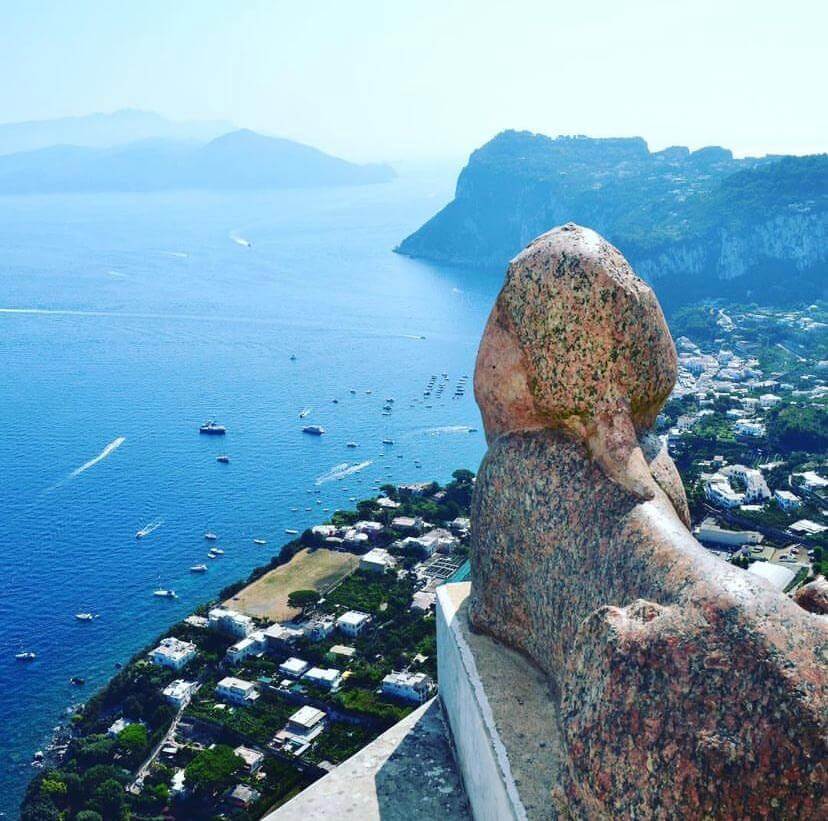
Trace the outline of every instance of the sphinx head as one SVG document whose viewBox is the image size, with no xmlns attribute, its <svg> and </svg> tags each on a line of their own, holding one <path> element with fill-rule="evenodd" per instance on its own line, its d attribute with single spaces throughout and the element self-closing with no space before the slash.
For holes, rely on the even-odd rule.
<svg viewBox="0 0 828 821">
<path fill-rule="evenodd" d="M 537 238 L 510 263 L 505 282 L 488 321 L 478 354 L 474 385 L 489 442 L 505 433 L 546 428 L 565 430 L 582 441 L 609 477 L 642 500 L 654 496 L 654 480 L 639 445 L 639 436 L 651 426 L 675 383 L 677 368 L 675 347 L 653 290 L 637 277 L 620 252 L 592 230 L 569 223 Z"/>
</svg>

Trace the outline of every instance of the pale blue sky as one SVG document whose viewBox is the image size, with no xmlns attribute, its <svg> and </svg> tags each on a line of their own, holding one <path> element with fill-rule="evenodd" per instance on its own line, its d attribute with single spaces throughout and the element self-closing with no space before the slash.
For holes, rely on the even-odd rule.
<svg viewBox="0 0 828 821">
<path fill-rule="evenodd" d="M 778 152 L 804 153 L 828 150 L 828 114 L 825 106 L 827 3 L 809 0 L 745 1 L 555 0 L 418 0 L 414 2 L 359 0 L 275 0 L 265 1 L 181 0 L 0 2 L 0 121 L 46 118 L 128 107 L 151 109 L 176 119 L 226 118 L 240 125 L 305 141 L 349 158 L 386 160 L 463 156 L 505 127 L 523 128 L 550 134 L 583 133 L 597 136 L 642 135 L 654 149 L 681 142 L 696 147 L 717 142 L 740 154 Z"/>
</svg>

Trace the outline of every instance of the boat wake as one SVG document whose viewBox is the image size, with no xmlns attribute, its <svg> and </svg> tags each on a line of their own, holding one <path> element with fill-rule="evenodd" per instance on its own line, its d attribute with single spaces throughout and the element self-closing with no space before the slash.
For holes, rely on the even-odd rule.
<svg viewBox="0 0 828 821">
<path fill-rule="evenodd" d="M 122 445 L 126 437 L 121 436 L 109 443 L 99 454 L 71 472 L 68 478 L 73 478 L 86 471 L 107 457 Z"/>
<path fill-rule="evenodd" d="M 445 426 L 428 428 L 423 431 L 426 434 L 436 436 L 440 435 L 465 434 L 472 432 L 473 428 L 463 425 L 454 425 L 452 426 Z"/>
<path fill-rule="evenodd" d="M 252 242 L 234 232 L 230 233 L 230 238 L 237 244 L 244 247 L 252 247 Z"/>
<path fill-rule="evenodd" d="M 152 521 L 136 532 L 136 538 L 143 538 L 149 535 L 156 530 L 163 524 L 164 520 L 160 518 Z"/>
<path fill-rule="evenodd" d="M 363 470 L 372 464 L 372 460 L 367 460 L 359 463 L 351 464 L 346 462 L 335 466 L 325 473 L 316 478 L 315 483 L 318 486 L 331 481 L 337 481 Z"/>
</svg>

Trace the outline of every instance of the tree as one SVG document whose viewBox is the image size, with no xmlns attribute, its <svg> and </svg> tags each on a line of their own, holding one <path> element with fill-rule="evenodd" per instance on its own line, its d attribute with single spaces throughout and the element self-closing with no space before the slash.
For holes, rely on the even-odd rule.
<svg viewBox="0 0 828 821">
<path fill-rule="evenodd" d="M 103 821 L 101 814 L 93 810 L 81 810 L 75 817 L 75 821 Z"/>
<path fill-rule="evenodd" d="M 229 781 L 232 776 L 244 762 L 229 746 L 219 744 L 210 749 L 201 750 L 185 769 L 185 782 L 194 789 L 202 792 L 215 790 Z"/>
<path fill-rule="evenodd" d="M 101 808 L 103 816 L 107 818 L 119 818 L 125 799 L 125 793 L 124 788 L 121 783 L 114 779 L 106 779 L 97 789 L 94 796 Z"/>
<path fill-rule="evenodd" d="M 293 608 L 298 608 L 304 611 L 305 608 L 318 602 L 321 597 L 318 591 L 310 589 L 303 589 L 291 592 L 288 597 L 288 605 Z"/>
<path fill-rule="evenodd" d="M 118 741 L 121 748 L 128 757 L 132 759 L 136 759 L 142 755 L 147 749 L 148 745 L 148 734 L 145 726 L 138 723 L 133 723 L 123 728 L 118 735 Z"/>
<path fill-rule="evenodd" d="M 39 799 L 34 802 L 26 806 L 21 815 L 21 821 L 58 821 L 60 814 L 58 810 L 50 800 L 46 799 Z"/>
</svg>

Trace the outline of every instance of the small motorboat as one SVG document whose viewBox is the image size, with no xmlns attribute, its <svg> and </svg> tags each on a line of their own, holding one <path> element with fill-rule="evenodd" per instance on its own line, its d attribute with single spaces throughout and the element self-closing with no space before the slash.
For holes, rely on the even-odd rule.
<svg viewBox="0 0 828 821">
<path fill-rule="evenodd" d="M 289 358 L 291 362 L 292 361 L 296 361 L 297 359 L 296 355 L 295 354 L 291 354 Z"/>
<path fill-rule="evenodd" d="M 178 597 L 174 590 L 170 589 L 160 588 L 161 589 L 156 589 L 153 593 L 154 596 L 160 598 L 167 598 L 174 599 Z"/>
<path fill-rule="evenodd" d="M 199 433 L 209 435 L 225 435 L 227 431 L 226 427 L 211 420 L 206 422 L 199 427 Z"/>
<path fill-rule="evenodd" d="M 228 464 L 230 461 L 230 457 L 227 455 L 220 455 L 216 457 L 216 461 L 223 464 Z"/>
<path fill-rule="evenodd" d="M 348 442 L 347 444 L 346 442 L 346 447 L 351 448 L 355 448 L 358 446 L 356 442 Z"/>
<path fill-rule="evenodd" d="M 214 541 L 218 538 L 216 534 L 212 532 L 209 531 L 204 533 L 204 538 L 209 541 Z"/>
<path fill-rule="evenodd" d="M 207 565 L 203 564 L 198 564 L 190 567 L 190 571 L 196 573 L 202 573 L 207 571 Z"/>
<path fill-rule="evenodd" d="M 224 554 L 224 550 L 220 548 L 213 548 L 213 553 L 217 555 L 222 555 Z"/>
<path fill-rule="evenodd" d="M 266 545 L 267 543 L 265 539 L 255 538 L 254 537 L 253 542 L 253 543 L 257 545 Z"/>
<path fill-rule="evenodd" d="M 94 619 L 94 615 L 89 612 L 80 612 L 75 614 L 75 618 L 80 621 L 91 621 Z"/>
<path fill-rule="evenodd" d="M 15 653 L 15 658 L 19 661 L 29 662 L 35 660 L 37 657 L 36 653 L 32 651 L 22 651 L 16 654 Z"/>
<path fill-rule="evenodd" d="M 298 535 L 299 531 L 296 529 L 286 528 L 284 532 L 288 535 Z"/>
<path fill-rule="evenodd" d="M 324 434 L 326 430 L 322 427 L 317 425 L 309 425 L 302 428 L 303 433 L 312 435 L 316 436 L 320 436 Z"/>
<path fill-rule="evenodd" d="M 73 676 L 69 679 L 71 684 L 77 686 L 83 686 L 85 683 L 85 678 L 77 676 Z"/>
<path fill-rule="evenodd" d="M 382 440 L 382 444 L 387 445 L 392 445 L 394 444 L 394 440 L 389 438 L 386 438 Z"/>
<path fill-rule="evenodd" d="M 304 409 L 299 413 L 299 418 L 302 419 L 306 418 L 310 413 L 312 409 L 312 408 L 308 407 Z"/>
</svg>

